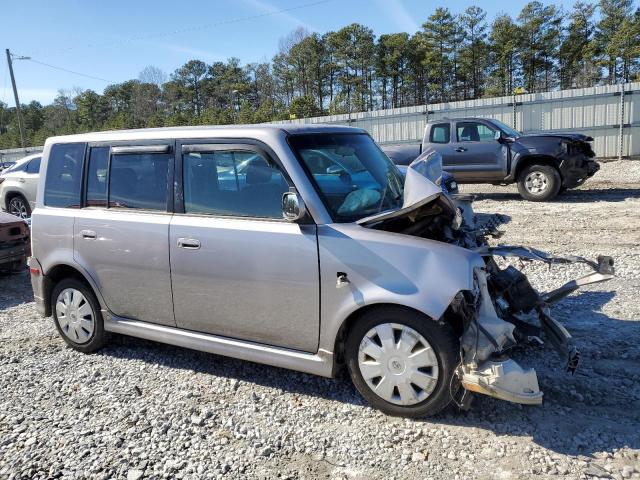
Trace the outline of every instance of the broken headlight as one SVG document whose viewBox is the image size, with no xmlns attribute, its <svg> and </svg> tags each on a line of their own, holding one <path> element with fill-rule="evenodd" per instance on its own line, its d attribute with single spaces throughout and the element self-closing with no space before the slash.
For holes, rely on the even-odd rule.
<svg viewBox="0 0 640 480">
<path fill-rule="evenodd" d="M 462 209 L 458 206 L 455 210 L 454 218 L 452 219 L 451 228 L 454 230 L 459 230 L 463 224 L 464 218 Z"/>
</svg>

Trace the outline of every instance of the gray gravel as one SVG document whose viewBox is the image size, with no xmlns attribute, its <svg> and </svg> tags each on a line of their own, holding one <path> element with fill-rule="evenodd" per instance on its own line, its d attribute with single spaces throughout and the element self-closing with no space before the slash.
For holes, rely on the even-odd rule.
<svg viewBox="0 0 640 480">
<path fill-rule="evenodd" d="M 50 319 L 43 320 L 35 313 L 27 273 L 0 278 L 0 478 L 333 478 L 383 479 L 534 478 L 640 478 L 640 170 L 640 162 L 611 162 L 584 187 L 543 205 L 521 201 L 512 187 L 464 186 L 463 191 L 478 193 L 477 211 L 506 213 L 513 218 L 501 243 L 526 244 L 547 250 L 593 256 L 601 252 L 616 257 L 618 278 L 606 284 L 591 286 L 565 300 L 553 312 L 573 333 L 583 356 L 581 368 L 573 377 L 563 373 L 556 355 L 545 347 L 516 353 L 519 363 L 536 367 L 545 398 L 543 407 L 525 407 L 478 396 L 470 413 L 450 411 L 433 419 L 419 421 L 390 418 L 366 406 L 345 376 L 331 380 L 119 336 L 98 354 L 84 355 L 68 349 L 58 337 Z M 526 270 L 535 286 L 547 291 L 582 271 L 582 267 L 552 268 L 530 265 Z"/>
</svg>

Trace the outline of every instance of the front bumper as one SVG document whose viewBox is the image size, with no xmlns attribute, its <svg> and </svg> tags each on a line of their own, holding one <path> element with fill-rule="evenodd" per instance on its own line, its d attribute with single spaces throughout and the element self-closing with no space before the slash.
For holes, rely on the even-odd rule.
<svg viewBox="0 0 640 480">
<path fill-rule="evenodd" d="M 0 270 L 1 270 L 18 262 L 26 262 L 27 257 L 30 255 L 30 245 L 29 241 L 21 241 L 19 242 L 7 242 L 0 247 Z"/>
<path fill-rule="evenodd" d="M 560 171 L 563 183 L 561 184 L 566 188 L 573 188 L 582 184 L 586 179 L 591 177 L 600 169 L 600 165 L 595 161 L 582 154 L 564 159 L 560 164 Z"/>
<path fill-rule="evenodd" d="M 475 271 L 477 291 L 474 295 L 475 306 L 467 327 L 461 338 L 463 358 L 458 374 L 465 390 L 523 404 L 542 404 L 543 393 L 539 389 L 535 369 L 524 369 L 506 355 L 509 350 L 519 344 L 542 344 L 546 341 L 555 349 L 561 359 L 563 368 L 573 374 L 578 367 L 580 354 L 571 335 L 563 325 L 550 315 L 550 306 L 582 286 L 609 280 L 614 276 L 613 259 L 601 255 L 596 262 L 577 256 L 554 256 L 538 250 L 524 247 L 493 247 L 484 246 L 475 250 L 486 259 L 486 267 Z M 524 261 L 540 261 L 550 264 L 582 263 L 591 267 L 593 272 L 545 294 L 537 294 L 524 275 L 512 267 L 500 269 L 493 259 L 493 255 L 501 257 L 516 257 Z"/>
</svg>

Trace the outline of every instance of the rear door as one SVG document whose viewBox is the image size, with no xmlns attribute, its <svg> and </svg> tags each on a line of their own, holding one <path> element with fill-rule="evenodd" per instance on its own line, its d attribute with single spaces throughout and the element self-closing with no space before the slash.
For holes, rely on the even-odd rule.
<svg viewBox="0 0 640 480">
<path fill-rule="evenodd" d="M 173 140 L 169 142 L 109 145 L 101 144 L 89 145 L 85 170 L 83 207 L 77 211 L 74 226 L 74 257 L 89 273 L 96 283 L 110 311 L 118 316 L 166 325 L 175 325 L 172 300 L 168 240 L 172 202 Z"/>
<path fill-rule="evenodd" d="M 176 194 L 176 213 L 171 221 L 169 240 L 176 325 L 186 329 L 309 352 L 317 352 L 320 318 L 319 293 L 319 272 L 316 227 L 312 222 L 302 225 L 282 219 L 282 195 L 293 186 L 273 155 L 253 144 L 195 143 L 191 141 L 182 145 L 176 169 L 176 183 L 179 189 Z"/>
<path fill-rule="evenodd" d="M 457 121 L 455 125 L 455 130 L 451 147 L 451 163 L 457 168 L 450 170 L 445 165 L 445 169 L 454 173 L 457 181 L 496 181 L 504 179 L 506 175 L 506 156 L 508 151 L 506 146 L 498 141 L 494 137 L 496 129 L 484 123 L 473 121 Z"/>
</svg>

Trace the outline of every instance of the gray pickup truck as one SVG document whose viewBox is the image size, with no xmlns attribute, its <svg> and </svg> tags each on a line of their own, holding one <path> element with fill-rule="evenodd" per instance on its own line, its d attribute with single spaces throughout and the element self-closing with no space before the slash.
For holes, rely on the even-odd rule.
<svg viewBox="0 0 640 480">
<path fill-rule="evenodd" d="M 474 118 L 454 118 L 429 122 L 426 126 L 422 144 L 382 145 L 383 150 L 397 165 L 407 165 L 424 151 L 430 148 L 440 153 L 443 160 L 443 169 L 452 174 L 458 183 L 488 183 L 498 185 L 517 183 L 520 195 L 527 200 L 536 201 L 550 200 L 563 190 L 579 186 L 600 169 L 599 164 L 593 159 L 595 155 L 591 147 L 592 138 L 581 134 L 554 133 L 530 135 L 524 135 L 503 123 L 494 119 Z"/>
</svg>

